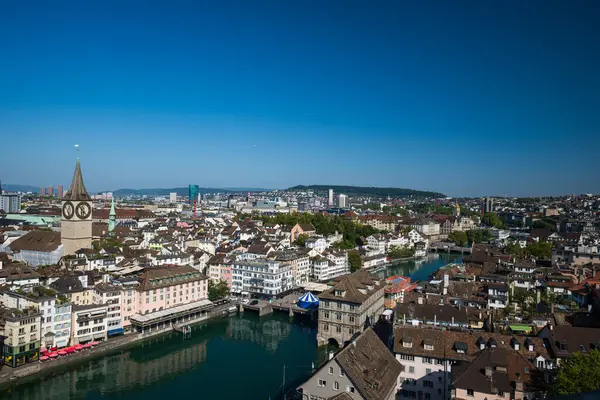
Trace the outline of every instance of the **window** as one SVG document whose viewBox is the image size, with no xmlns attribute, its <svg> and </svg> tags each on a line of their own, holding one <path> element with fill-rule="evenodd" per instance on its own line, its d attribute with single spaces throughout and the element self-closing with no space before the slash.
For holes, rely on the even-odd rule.
<svg viewBox="0 0 600 400">
<path fill-rule="evenodd" d="M 340 309 L 342 308 L 342 304 L 338 302 L 337 304 L 337 308 Z"/>
<path fill-rule="evenodd" d="M 423 363 L 429 364 L 433 364 L 433 360 L 432 358 L 424 357 L 423 358 Z"/>
<path fill-rule="evenodd" d="M 26 347 L 24 346 L 20 346 L 19 349 L 19 353 L 22 353 L 26 351 Z"/>
<path fill-rule="evenodd" d="M 429 368 L 427 368 L 426 371 L 426 375 L 427 375 L 431 374 L 432 370 Z"/>
<path fill-rule="evenodd" d="M 340 377 L 344 377 L 345 375 L 344 371 L 342 371 L 344 370 L 340 368 Z"/>
<path fill-rule="evenodd" d="M 414 373 L 415 369 L 415 367 L 413 366 L 409 366 L 409 371 L 407 372 L 412 373 Z"/>
<path fill-rule="evenodd" d="M 341 333 L 341 326 L 336 326 L 336 333 Z"/>
<path fill-rule="evenodd" d="M 319 379 L 318 382 L 318 386 L 321 387 L 326 387 L 326 381 L 321 379 Z"/>
<path fill-rule="evenodd" d="M 334 370 L 333 367 L 329 367 L 329 374 L 332 375 Z"/>
<path fill-rule="evenodd" d="M 353 316 L 349 316 L 349 321 L 350 323 L 354 323 L 355 321 L 355 317 Z"/>
<path fill-rule="evenodd" d="M 431 398 L 431 394 L 429 393 L 425 393 L 425 400 L 430 400 Z"/>
<path fill-rule="evenodd" d="M 467 389 L 467 395 L 473 397 L 474 397 L 474 390 L 472 389 Z"/>
<path fill-rule="evenodd" d="M 410 361 L 414 361 L 415 357 L 411 355 L 400 354 L 401 360 Z"/>
<path fill-rule="evenodd" d="M 434 384 L 433 381 L 428 380 L 424 380 L 423 382 L 423 386 L 426 387 L 433 388 Z"/>
<path fill-rule="evenodd" d="M 339 322 L 342 318 L 342 314 L 340 313 L 336 313 L 336 318 Z"/>
<path fill-rule="evenodd" d="M 329 327 L 328 324 L 324 324 L 323 326 L 323 330 L 325 331 L 329 331 Z"/>
<path fill-rule="evenodd" d="M 334 384 L 334 385 L 333 389 L 335 390 L 339 390 L 339 382 L 335 381 Z"/>
</svg>

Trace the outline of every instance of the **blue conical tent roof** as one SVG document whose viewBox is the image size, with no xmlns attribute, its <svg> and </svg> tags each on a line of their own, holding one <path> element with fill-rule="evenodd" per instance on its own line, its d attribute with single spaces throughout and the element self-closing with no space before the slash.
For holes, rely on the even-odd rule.
<svg viewBox="0 0 600 400">
<path fill-rule="evenodd" d="M 311 292 L 308 292 L 299 298 L 297 303 L 299 307 L 307 309 L 311 308 L 315 308 L 318 307 L 319 301 L 319 299 L 314 296 Z"/>
</svg>

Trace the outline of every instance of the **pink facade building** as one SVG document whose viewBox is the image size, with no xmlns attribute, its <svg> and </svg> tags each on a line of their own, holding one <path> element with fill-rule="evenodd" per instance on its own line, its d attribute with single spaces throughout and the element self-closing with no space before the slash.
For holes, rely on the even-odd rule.
<svg viewBox="0 0 600 400">
<path fill-rule="evenodd" d="M 206 299 L 208 297 L 207 278 L 197 270 L 191 267 L 183 266 L 174 266 L 170 267 L 159 267 L 146 269 L 143 274 L 139 285 L 137 289 L 137 296 L 136 313 L 141 314 L 147 314 Z"/>
</svg>

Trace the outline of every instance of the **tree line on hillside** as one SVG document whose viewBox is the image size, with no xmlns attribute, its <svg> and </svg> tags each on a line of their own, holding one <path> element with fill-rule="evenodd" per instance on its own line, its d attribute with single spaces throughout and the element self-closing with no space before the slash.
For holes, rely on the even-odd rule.
<svg viewBox="0 0 600 400">
<path fill-rule="evenodd" d="M 300 185 L 289 188 L 288 190 L 293 191 L 304 191 L 311 190 L 322 195 L 327 194 L 329 189 L 333 189 L 334 193 L 341 193 L 352 196 L 375 197 L 409 197 L 432 198 L 440 198 L 447 197 L 443 194 L 438 192 L 416 190 L 401 188 L 379 187 L 344 186 L 311 185 L 310 185 Z"/>
</svg>

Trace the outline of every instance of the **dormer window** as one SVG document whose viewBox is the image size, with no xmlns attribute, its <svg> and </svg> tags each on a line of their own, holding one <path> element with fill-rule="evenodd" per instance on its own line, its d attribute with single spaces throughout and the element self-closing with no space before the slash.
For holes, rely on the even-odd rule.
<svg viewBox="0 0 600 400">
<path fill-rule="evenodd" d="M 491 348 L 495 348 L 497 346 L 497 342 L 496 341 L 494 338 L 490 338 L 488 342 L 488 346 Z"/>
<path fill-rule="evenodd" d="M 566 341 L 562 340 L 560 341 L 558 341 L 558 348 L 563 351 L 567 351 L 568 350 L 568 346 Z"/>
<path fill-rule="evenodd" d="M 434 341 L 429 339 L 428 339 L 424 341 L 424 349 L 430 351 L 434 350 Z"/>
<path fill-rule="evenodd" d="M 403 347 L 410 348 L 412 348 L 413 340 L 411 337 L 404 337 L 402 340 Z"/>
<path fill-rule="evenodd" d="M 481 337 L 479 337 L 477 341 L 477 344 L 480 350 L 484 350 L 486 346 L 486 344 L 485 340 Z"/>
<path fill-rule="evenodd" d="M 533 341 L 529 338 L 528 337 L 525 341 L 525 345 L 530 353 L 534 351 L 534 345 Z"/>
<path fill-rule="evenodd" d="M 344 293 L 344 291 L 342 290 L 335 290 L 335 296 L 339 297 L 343 297 Z"/>
<path fill-rule="evenodd" d="M 513 338 L 512 341 L 512 345 L 513 349 L 518 351 L 520 348 L 520 344 L 517 340 Z"/>
<path fill-rule="evenodd" d="M 467 344 L 464 342 L 455 342 L 455 346 L 454 346 L 457 353 L 464 354 L 466 353 L 467 349 Z"/>
</svg>

